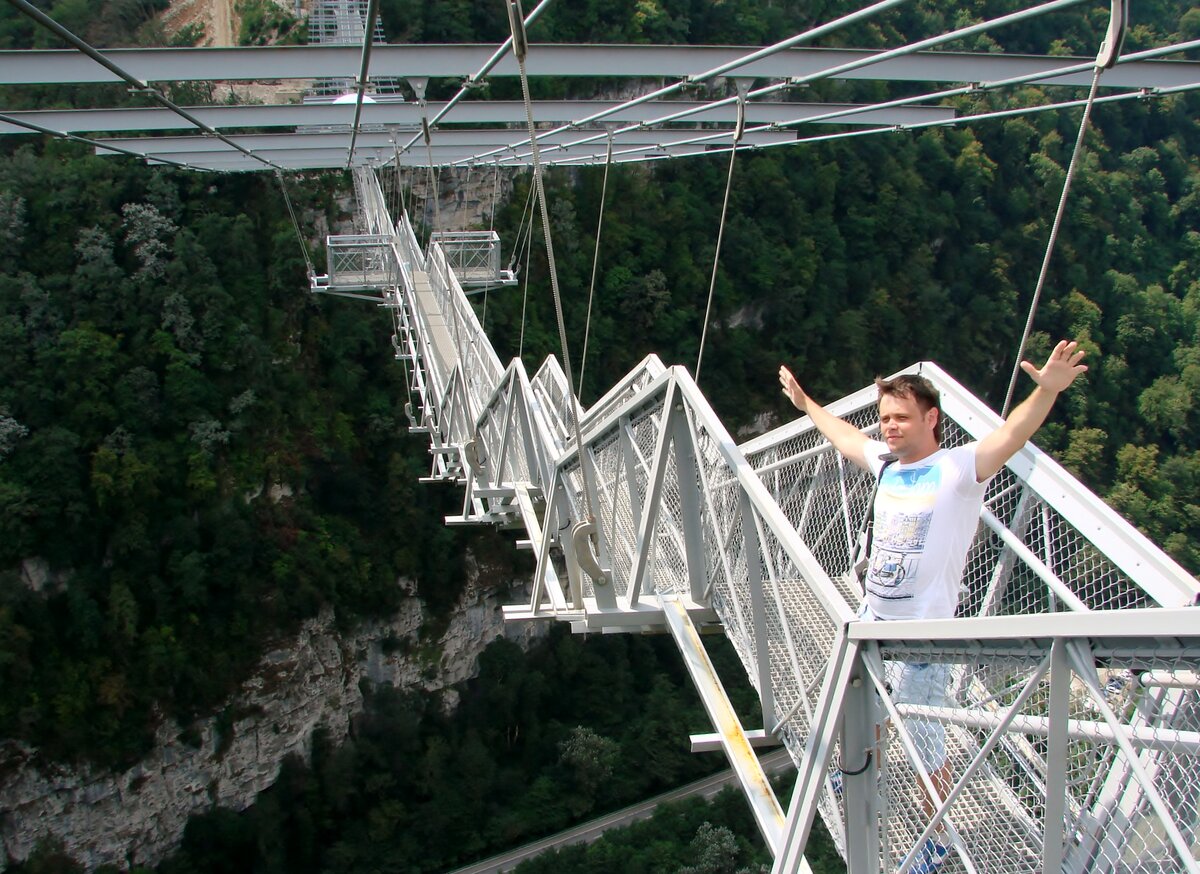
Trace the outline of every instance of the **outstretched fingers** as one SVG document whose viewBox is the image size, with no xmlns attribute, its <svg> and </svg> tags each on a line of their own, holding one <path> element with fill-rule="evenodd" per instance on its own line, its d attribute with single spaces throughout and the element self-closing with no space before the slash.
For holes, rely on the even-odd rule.
<svg viewBox="0 0 1200 874">
<path fill-rule="evenodd" d="M 1078 375 L 1088 370 L 1087 365 L 1081 363 L 1085 355 L 1085 351 L 1077 341 L 1062 340 L 1057 343 L 1043 367 L 1039 369 L 1030 361 L 1022 361 L 1020 366 L 1037 384 L 1055 391 L 1060 391 L 1068 387 Z"/>
<path fill-rule="evenodd" d="M 803 400 L 804 394 L 799 384 L 789 369 L 785 366 L 781 365 L 779 369 L 779 382 L 781 386 L 782 392 L 798 409 L 804 410 Z"/>
</svg>

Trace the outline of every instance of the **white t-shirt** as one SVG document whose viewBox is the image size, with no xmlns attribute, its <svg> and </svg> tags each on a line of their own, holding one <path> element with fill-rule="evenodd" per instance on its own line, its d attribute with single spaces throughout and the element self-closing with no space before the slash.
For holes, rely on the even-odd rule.
<svg viewBox="0 0 1200 874">
<path fill-rule="evenodd" d="M 939 450 L 932 455 L 912 464 L 891 463 L 884 472 L 875 501 L 872 548 L 865 581 L 868 606 L 876 618 L 883 620 L 953 618 L 957 606 L 961 578 L 970 546 L 977 528 L 986 484 L 976 482 L 974 442 L 964 446 Z M 868 441 L 864 452 L 872 473 L 878 477 L 888 447 L 880 441 Z"/>
</svg>

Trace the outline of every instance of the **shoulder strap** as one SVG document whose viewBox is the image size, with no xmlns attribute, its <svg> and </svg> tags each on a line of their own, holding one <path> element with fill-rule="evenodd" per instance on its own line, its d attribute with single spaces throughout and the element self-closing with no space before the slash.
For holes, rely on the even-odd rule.
<svg viewBox="0 0 1200 874">
<path fill-rule="evenodd" d="M 881 483 L 882 477 L 888 466 L 899 459 L 893 454 L 887 453 L 880 456 L 883 463 L 875 481 L 857 540 L 859 549 L 857 557 L 853 562 L 853 568 L 861 579 L 865 573 L 866 565 L 870 555 L 873 538 L 874 503 Z"/>
</svg>

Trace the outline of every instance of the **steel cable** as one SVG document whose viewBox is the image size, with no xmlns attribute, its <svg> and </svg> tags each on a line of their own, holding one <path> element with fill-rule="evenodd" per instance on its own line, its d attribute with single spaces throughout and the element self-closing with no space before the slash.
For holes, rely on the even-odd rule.
<svg viewBox="0 0 1200 874">
<path fill-rule="evenodd" d="M 613 142 L 611 134 L 608 141 L 607 157 L 604 170 L 592 270 L 590 279 L 583 345 L 580 369 L 580 379 L 581 393 L 584 382 L 590 332 L 590 325 L 600 249 L 601 239 L 606 203 L 606 194 L 610 168 L 612 161 Z"/>
<path fill-rule="evenodd" d="M 578 398 L 575 388 L 558 280 L 538 143 L 533 116 L 531 95 L 525 61 L 527 48 L 523 18 L 519 0 L 508 0 L 507 5 L 511 28 L 513 32 L 513 52 L 518 65 L 532 151 L 534 177 L 540 208 L 552 295 L 555 308 L 563 362 L 563 371 L 567 384 L 569 413 L 583 486 L 582 491 L 587 519 L 593 522 L 594 516 L 591 501 L 591 488 L 582 442 Z"/>
<path fill-rule="evenodd" d="M 1007 417 L 1013 398 L 1022 360 L 1032 329 L 1041 294 L 1048 274 L 1048 269 L 1056 244 L 1086 131 L 1088 126 L 1102 70 L 1097 65 L 1084 109 L 1073 150 L 1068 166 L 1056 213 L 1054 218 L 1027 319 L 1018 349 L 1001 414 L 1002 418 Z"/>
</svg>

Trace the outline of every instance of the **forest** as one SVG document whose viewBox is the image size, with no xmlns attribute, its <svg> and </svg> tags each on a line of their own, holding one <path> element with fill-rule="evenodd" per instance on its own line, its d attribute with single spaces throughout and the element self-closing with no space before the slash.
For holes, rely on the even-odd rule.
<svg viewBox="0 0 1200 874">
<path fill-rule="evenodd" d="M 303 259 L 276 181 L 263 175 L 194 175 L 95 156 L 79 145 L 25 136 L 0 138 L 0 623 L 0 737 L 33 744 L 47 760 L 119 768 L 143 755 L 163 718 L 187 727 L 215 710 L 269 646 L 327 607 L 344 627 L 395 611 L 405 576 L 431 611 L 430 640 L 459 593 L 468 549 L 512 563 L 508 540 L 441 526 L 457 496 L 416 482 L 428 465 L 423 441 L 406 434 L 404 380 L 387 343 L 387 322 L 374 308 L 309 296 Z M 933 359 L 997 408 L 1001 403 L 1079 119 L 1077 109 L 922 133 L 894 133 L 738 157 L 701 385 L 730 430 L 790 415 L 774 384 L 778 363 L 787 362 L 819 400 L 832 400 L 914 360 Z M 557 632 L 526 657 L 502 644 L 489 651 L 454 715 L 417 696 L 376 688 L 346 744 L 317 743 L 312 762 L 288 762 L 276 786 L 245 814 L 216 810 L 193 821 L 179 855 L 159 870 L 442 870 L 719 767 L 683 750 L 702 717 L 670 646 L 641 638 L 580 641 Z M 1096 108 L 1028 357 L 1063 335 L 1082 339 L 1092 370 L 1059 406 L 1037 441 L 1193 573 L 1200 569 L 1200 161 L 1200 98 L 1182 93 Z M 609 180 L 582 399 L 588 403 L 649 351 L 691 368 L 696 359 L 727 164 L 719 158 L 616 168 Z M 597 0 L 550 8 L 531 36 L 543 41 L 768 43 L 850 9 L 851 4 Z M 550 173 L 548 200 L 572 350 L 581 349 L 603 169 Z M 503 360 L 521 350 L 531 368 L 558 349 L 544 255 L 536 245 L 527 265 L 528 306 L 518 288 L 489 294 L 485 320 Z M 383 23 L 391 41 L 500 41 L 506 26 L 500 4 L 381 0 Z M 153 44 L 155 2 L 60 0 L 43 8 L 98 45 Z M 967 48 L 1093 55 L 1106 18 L 1100 3 L 982 39 Z M 828 43 L 885 47 L 1012 6 L 978 0 L 954 6 L 924 1 Z M 1125 50 L 1200 36 L 1200 10 L 1141 2 Z M 346 177 L 312 172 L 285 182 L 310 227 L 347 219 L 338 202 Z M 92 104 L 111 88 L 5 88 L 6 108 Z M 694 871 L 727 815 L 694 810 L 673 837 Z M 0 9 L 0 49 L 51 44 L 8 5 Z M 520 236 L 529 178 L 519 176 L 495 223 L 507 245 Z M 823 83 L 802 99 L 862 100 L 872 86 Z M 1029 95 L 993 93 L 960 98 L 962 111 L 1002 108 Z M 569 851 L 556 870 L 603 870 L 585 851 Z M 25 871 L 71 870 L 50 848 Z M 761 850 L 745 843 L 732 870 L 762 862 Z M 515 97 L 513 82 L 496 82 L 485 93 Z M 586 688 L 604 688 L 604 709 L 584 699 Z M 177 85 L 179 99 L 206 96 Z"/>
</svg>

